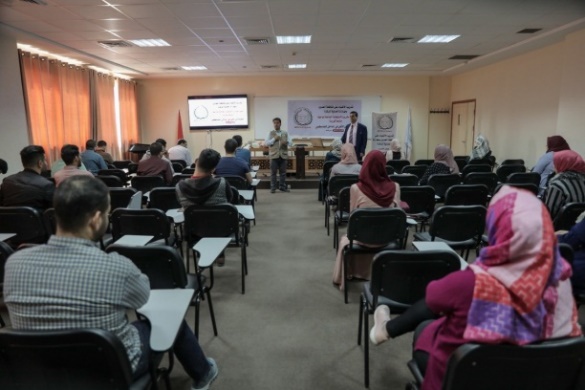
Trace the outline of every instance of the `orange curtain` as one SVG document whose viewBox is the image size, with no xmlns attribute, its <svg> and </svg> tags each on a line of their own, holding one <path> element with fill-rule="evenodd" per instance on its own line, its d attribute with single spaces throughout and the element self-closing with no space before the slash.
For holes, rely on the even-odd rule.
<svg viewBox="0 0 585 390">
<path fill-rule="evenodd" d="M 45 149 L 49 163 L 60 158 L 60 148 L 67 143 L 83 146 L 86 140 L 90 137 L 91 131 L 89 81 L 88 72 L 84 69 L 41 57 L 19 50 L 19 54 L 29 133 L 32 144 L 42 145 Z"/>
<path fill-rule="evenodd" d="M 114 160 L 119 160 L 121 156 L 117 147 L 118 139 L 116 128 L 115 96 L 114 92 L 115 80 L 113 77 L 92 70 L 92 75 L 95 111 L 95 128 L 96 140 L 105 140 L 109 146 L 110 152 Z"/>
<path fill-rule="evenodd" d="M 121 138 L 118 146 L 121 148 L 121 155 L 127 156 L 127 151 L 130 145 L 139 141 L 139 131 L 137 110 L 136 87 L 136 82 L 120 79 L 118 81 L 119 106 L 120 124 L 120 132 Z"/>
</svg>

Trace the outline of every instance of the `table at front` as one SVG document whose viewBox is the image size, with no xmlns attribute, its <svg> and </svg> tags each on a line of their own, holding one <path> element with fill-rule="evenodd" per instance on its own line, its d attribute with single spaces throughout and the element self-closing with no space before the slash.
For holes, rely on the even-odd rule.
<svg viewBox="0 0 585 390">
<path fill-rule="evenodd" d="M 138 313 L 146 317 L 149 321 L 151 326 L 150 345 L 151 350 L 158 352 L 164 352 L 171 349 L 192 299 L 195 291 L 192 289 L 161 289 L 159 290 L 151 290 L 149 298 L 146 304 L 137 310 Z"/>
<path fill-rule="evenodd" d="M 304 163 L 305 173 L 310 174 L 318 174 L 322 172 L 325 159 L 325 155 L 321 155 L 317 156 L 313 155 L 304 155 Z M 251 158 L 252 164 L 258 167 L 259 173 L 270 173 L 270 161 L 269 156 L 265 155 L 260 156 L 254 155 Z M 298 164 L 297 159 L 294 154 L 296 148 L 292 146 L 289 150 L 289 154 L 287 164 L 287 171 L 296 173 Z M 328 147 L 304 147 L 305 153 L 316 152 L 326 152 L 331 149 Z M 260 148 L 251 148 L 251 152 L 264 152 L 268 149 Z"/>
<path fill-rule="evenodd" d="M 14 233 L 0 233 L 0 241 L 5 241 L 17 235 Z"/>
<path fill-rule="evenodd" d="M 412 243 L 415 249 L 419 251 L 436 251 L 434 250 L 443 251 L 450 251 L 454 253 L 459 257 L 461 265 L 461 271 L 467 268 L 468 264 L 462 257 L 447 244 L 445 242 L 437 241 L 413 241 Z"/>
</svg>

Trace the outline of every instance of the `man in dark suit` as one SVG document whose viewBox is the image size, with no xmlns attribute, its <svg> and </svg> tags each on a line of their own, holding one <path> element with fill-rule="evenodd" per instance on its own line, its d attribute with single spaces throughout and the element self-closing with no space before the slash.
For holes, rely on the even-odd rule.
<svg viewBox="0 0 585 390">
<path fill-rule="evenodd" d="M 355 111 L 351 111 L 350 115 L 350 119 L 351 123 L 346 125 L 344 134 L 341 139 L 342 143 L 349 143 L 353 144 L 355 149 L 356 155 L 359 161 L 363 160 L 367 143 L 367 127 L 361 123 L 357 122 L 358 117 L 358 113 Z"/>
</svg>

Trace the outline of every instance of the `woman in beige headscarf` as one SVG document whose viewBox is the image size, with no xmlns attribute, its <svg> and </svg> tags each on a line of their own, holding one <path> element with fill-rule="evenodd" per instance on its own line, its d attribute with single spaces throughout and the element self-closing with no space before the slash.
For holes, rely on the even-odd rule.
<svg viewBox="0 0 585 390">
<path fill-rule="evenodd" d="M 391 140 L 389 149 L 386 153 L 386 161 L 395 160 L 399 160 L 404 159 L 404 154 L 401 150 L 401 148 L 400 141 L 396 138 L 395 138 Z"/>
<path fill-rule="evenodd" d="M 358 162 L 354 146 L 351 144 L 347 143 L 342 145 L 341 152 L 341 161 L 333 166 L 330 172 L 330 177 L 337 175 L 358 175 L 361 169 L 361 165 Z"/>
</svg>

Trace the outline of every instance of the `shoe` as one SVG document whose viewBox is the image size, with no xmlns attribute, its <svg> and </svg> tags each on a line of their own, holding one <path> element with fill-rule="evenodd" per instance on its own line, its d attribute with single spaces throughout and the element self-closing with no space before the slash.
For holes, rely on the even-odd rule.
<svg viewBox="0 0 585 390">
<path fill-rule="evenodd" d="M 386 329 L 386 324 L 390 319 L 390 311 L 388 306 L 382 305 L 375 310 L 374 315 L 374 325 L 370 332 L 370 339 L 374 345 L 378 345 L 388 340 L 389 336 Z"/>
<path fill-rule="evenodd" d="M 217 378 L 219 371 L 215 360 L 211 358 L 207 358 L 208 363 L 209 361 L 210 368 L 206 376 L 197 383 L 192 386 L 191 390 L 208 390 L 212 382 Z"/>
<path fill-rule="evenodd" d="M 282 192 L 289 192 L 291 191 L 287 188 L 280 188 L 279 190 Z"/>
<path fill-rule="evenodd" d="M 275 189 L 271 189 L 270 191 L 271 193 L 275 193 L 277 191 Z"/>
<path fill-rule="evenodd" d="M 225 264 L 225 256 L 221 256 L 217 258 L 215 263 L 216 263 L 218 267 L 223 267 Z"/>
</svg>

